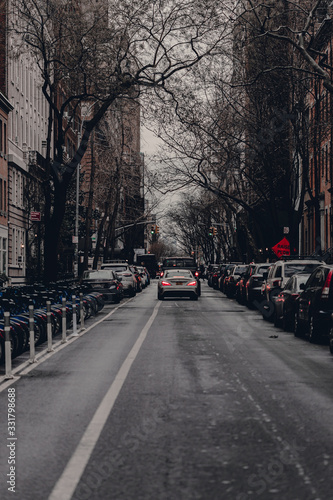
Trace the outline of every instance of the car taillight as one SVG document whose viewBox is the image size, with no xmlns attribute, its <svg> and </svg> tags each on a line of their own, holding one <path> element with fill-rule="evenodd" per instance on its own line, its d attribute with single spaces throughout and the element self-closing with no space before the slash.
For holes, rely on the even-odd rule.
<svg viewBox="0 0 333 500">
<path fill-rule="evenodd" d="M 196 278 L 197 277 L 199 276 L 199 272 L 197 270 L 195 273 Z"/>
<path fill-rule="evenodd" d="M 321 294 L 321 298 L 324 299 L 328 299 L 329 295 L 330 285 L 332 277 L 333 271 L 330 271 L 327 277 Z"/>
<path fill-rule="evenodd" d="M 161 277 L 163 277 L 164 273 L 165 272 L 161 271 L 160 276 Z"/>
<path fill-rule="evenodd" d="M 280 287 L 281 285 L 281 280 L 274 280 L 273 282 L 273 286 L 276 287 Z"/>
<path fill-rule="evenodd" d="M 197 284 L 197 282 L 195 281 L 193 281 L 189 283 L 188 282 L 187 286 L 196 286 Z"/>
<path fill-rule="evenodd" d="M 171 286 L 171 284 L 169 282 L 163 281 L 161 282 L 162 286 Z"/>
</svg>

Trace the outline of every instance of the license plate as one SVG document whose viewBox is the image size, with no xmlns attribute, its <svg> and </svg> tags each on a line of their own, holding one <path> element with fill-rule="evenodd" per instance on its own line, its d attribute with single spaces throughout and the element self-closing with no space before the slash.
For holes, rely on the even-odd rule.
<svg viewBox="0 0 333 500">
<path fill-rule="evenodd" d="M 178 285 L 182 286 L 183 284 L 183 282 L 176 282 L 176 285 Z"/>
</svg>

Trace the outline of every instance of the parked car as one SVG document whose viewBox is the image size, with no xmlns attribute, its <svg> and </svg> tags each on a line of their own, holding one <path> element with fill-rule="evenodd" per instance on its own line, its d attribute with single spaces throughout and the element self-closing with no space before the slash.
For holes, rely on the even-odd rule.
<svg viewBox="0 0 333 500">
<path fill-rule="evenodd" d="M 239 281 L 236 284 L 236 300 L 241 304 L 245 304 L 246 300 L 246 284 L 256 268 L 256 264 L 252 263 L 248 265 L 247 265 L 245 270 Z"/>
<path fill-rule="evenodd" d="M 147 287 L 150 283 L 150 277 L 148 272 L 146 268 L 142 266 L 136 266 L 136 268 L 140 274 L 141 278 L 141 281 L 143 288 Z"/>
<path fill-rule="evenodd" d="M 215 280 L 215 277 L 217 277 L 219 266 L 217 265 L 210 265 L 207 270 L 207 280 L 208 286 L 212 287 L 213 285 L 213 275 Z"/>
<path fill-rule="evenodd" d="M 310 273 L 322 263 L 321 261 L 312 259 L 299 259 L 287 260 L 280 260 L 274 263 L 270 268 L 268 273 L 264 273 L 264 277 L 265 281 L 263 287 L 263 295 L 264 303 L 262 309 L 263 318 L 269 320 L 273 320 L 275 308 L 275 300 L 289 278 L 295 274 L 300 273 Z"/>
<path fill-rule="evenodd" d="M 224 285 L 225 293 L 229 299 L 235 296 L 236 292 L 236 285 L 239 280 L 245 271 L 247 266 L 245 265 L 237 265 L 235 264 L 229 271 L 228 275 L 225 279 Z"/>
<path fill-rule="evenodd" d="M 229 264 L 231 263 L 227 264 L 226 264 L 224 268 L 222 270 L 218 279 L 218 288 L 221 292 L 225 293 L 225 281 L 227 277 L 229 275 L 235 264 Z"/>
<path fill-rule="evenodd" d="M 295 313 L 297 308 L 297 301 L 301 292 L 301 285 L 305 284 L 309 277 L 309 273 L 303 273 L 301 274 L 295 274 L 287 281 L 285 286 L 278 295 L 275 302 L 275 309 L 274 322 L 275 326 L 282 325 L 283 329 L 287 331 L 293 329 Z"/>
<path fill-rule="evenodd" d="M 116 273 L 118 278 L 121 282 L 123 286 L 123 291 L 124 295 L 129 295 L 127 296 L 134 297 L 136 294 L 136 279 L 133 274 L 129 269 L 128 271 L 118 272 Z"/>
<path fill-rule="evenodd" d="M 142 278 L 139 271 L 136 266 L 131 266 L 133 265 L 129 266 L 130 271 L 132 272 L 135 278 L 136 284 L 136 291 L 137 293 L 142 291 L 143 287 L 142 282 Z"/>
<path fill-rule="evenodd" d="M 295 314 L 294 331 L 296 336 L 302 335 L 306 335 L 310 342 L 314 342 L 320 337 L 328 337 L 331 326 L 331 316 L 333 312 L 333 265 L 322 264 L 313 271 L 305 284 L 301 285 L 302 290 L 299 297 Z"/>
<path fill-rule="evenodd" d="M 82 280 L 82 284 L 86 286 L 88 290 L 91 290 L 95 292 L 101 292 L 103 295 L 103 299 L 107 302 L 114 302 L 119 303 L 123 296 L 123 286 L 119 280 L 116 274 L 113 270 L 109 269 L 104 269 L 102 270 L 90 270 L 84 271 Z"/>
<path fill-rule="evenodd" d="M 107 269 L 111 270 L 116 273 L 116 274 L 121 280 L 123 286 L 123 290 L 124 294 L 131 296 L 135 296 L 137 289 L 137 280 L 129 265 L 126 261 L 118 261 L 114 262 L 109 262 L 101 264 L 101 270 Z"/>
<path fill-rule="evenodd" d="M 162 300 L 166 297 L 188 297 L 192 300 L 197 300 L 200 294 L 199 289 L 199 283 L 192 272 L 186 269 L 170 269 L 165 271 L 163 276 L 159 279 L 158 284 L 158 299 Z"/>
<path fill-rule="evenodd" d="M 261 301 L 263 300 L 262 295 L 262 287 L 264 282 L 264 278 L 263 274 L 268 271 L 271 264 L 269 263 L 258 263 L 252 273 L 246 284 L 246 302 L 248 307 L 258 306 Z"/>
</svg>

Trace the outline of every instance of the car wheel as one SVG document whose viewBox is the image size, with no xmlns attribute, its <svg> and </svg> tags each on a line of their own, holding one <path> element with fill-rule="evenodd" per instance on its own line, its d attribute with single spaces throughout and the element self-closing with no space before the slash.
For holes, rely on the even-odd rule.
<svg viewBox="0 0 333 500">
<path fill-rule="evenodd" d="M 164 296 L 162 294 L 158 293 L 158 300 L 164 300 Z"/>
<path fill-rule="evenodd" d="M 133 287 L 130 291 L 130 292 L 129 296 L 132 297 L 134 297 L 136 295 L 136 291 Z"/>
<path fill-rule="evenodd" d="M 190 296 L 190 299 L 195 301 L 198 300 L 198 295 L 194 295 Z"/>
</svg>

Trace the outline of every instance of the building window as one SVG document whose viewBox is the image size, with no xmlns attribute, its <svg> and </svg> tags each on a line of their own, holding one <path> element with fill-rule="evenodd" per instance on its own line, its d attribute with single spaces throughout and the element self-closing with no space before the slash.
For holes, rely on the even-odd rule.
<svg viewBox="0 0 333 500">
<path fill-rule="evenodd" d="M 3 209 L 3 179 L 0 178 L 0 211 L 3 211 L 4 207 Z"/>
<path fill-rule="evenodd" d="M 25 232 L 23 229 L 17 228 L 13 228 L 12 233 L 12 264 L 15 266 L 23 265 L 25 261 Z"/>
</svg>

